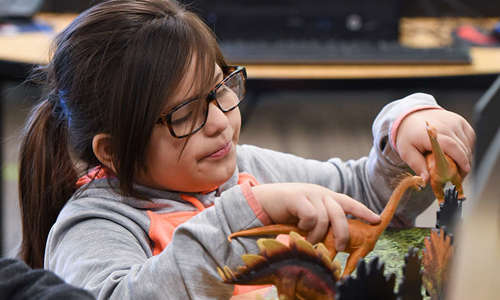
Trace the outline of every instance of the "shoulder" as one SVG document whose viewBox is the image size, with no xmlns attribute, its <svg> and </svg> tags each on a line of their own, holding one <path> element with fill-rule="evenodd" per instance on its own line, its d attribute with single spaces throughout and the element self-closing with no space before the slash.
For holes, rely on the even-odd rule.
<svg viewBox="0 0 500 300">
<path fill-rule="evenodd" d="M 252 145 L 238 145 L 237 152 L 237 162 L 239 167 L 245 167 L 249 165 L 262 164 L 269 160 L 275 159 L 284 154 L 284 153 Z"/>
<path fill-rule="evenodd" d="M 146 231 L 149 227 L 149 220 L 146 210 L 133 205 L 134 201 L 138 200 L 121 196 L 115 192 L 109 187 L 97 183 L 85 187 L 77 191 L 68 201 L 60 212 L 51 230 L 54 233 L 61 233 L 66 232 L 74 228 L 86 228 L 95 224 L 99 223 L 102 229 L 109 228 L 120 228 L 127 231 Z"/>
<path fill-rule="evenodd" d="M 273 150 L 268 148 L 264 148 L 252 145 L 238 145 L 237 152 L 238 161 L 241 162 L 252 160 L 277 162 L 275 161 L 279 160 L 283 161 L 290 160 L 303 160 L 305 159 L 294 154 L 282 152 L 281 151 Z"/>
<path fill-rule="evenodd" d="M 290 156 L 290 154 L 267 148 L 264 148 L 253 145 L 244 144 L 237 146 L 237 156 L 239 160 L 252 159 L 263 159 L 271 157 L 284 156 Z"/>
<path fill-rule="evenodd" d="M 238 159 L 237 161 L 239 172 L 247 172 L 253 175 L 261 182 L 275 182 L 285 178 L 290 171 L 295 169 L 304 167 L 307 163 L 308 160 L 305 159 L 296 155 L 249 145 L 243 145 L 238 148 Z"/>
<path fill-rule="evenodd" d="M 107 180 L 99 180 L 99 182 L 92 182 L 78 190 L 74 194 L 68 201 L 61 211 L 58 219 L 62 219 L 83 214 L 83 213 L 88 216 L 93 214 L 97 215 L 105 213 L 119 213 L 124 210 L 128 210 L 132 208 L 123 201 L 124 198 L 112 189 L 108 184 L 104 183 Z"/>
<path fill-rule="evenodd" d="M 64 274 L 64 268 L 59 265 L 62 256 L 65 264 L 72 264 L 72 260 L 76 259 L 76 254 L 81 255 L 85 252 L 94 252 L 115 247 L 122 247 L 125 241 L 130 248 L 137 244 L 139 248 L 150 251 L 150 243 L 148 235 L 150 224 L 150 220 L 146 211 L 129 205 L 120 199 L 111 197 L 110 191 L 102 190 L 100 192 L 92 187 L 78 191 L 64 206 L 50 230 L 47 238 L 45 254 L 45 266 L 59 274 Z M 68 258 L 68 252 L 73 253 Z M 72 283 L 77 281 L 71 280 Z"/>
</svg>

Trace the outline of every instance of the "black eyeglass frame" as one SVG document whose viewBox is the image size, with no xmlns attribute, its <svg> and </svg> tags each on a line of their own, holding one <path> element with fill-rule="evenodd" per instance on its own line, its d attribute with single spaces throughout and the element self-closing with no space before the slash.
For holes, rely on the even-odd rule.
<svg viewBox="0 0 500 300">
<path fill-rule="evenodd" d="M 224 68 L 228 75 L 222 80 L 210 91 L 205 99 L 207 102 L 207 104 L 215 100 L 216 105 L 221 111 L 225 113 L 233 110 L 238 107 L 241 102 L 244 98 L 246 90 L 246 81 L 247 77 L 246 68 L 242 66 L 228 66 Z M 238 100 L 238 101 L 235 105 L 228 109 L 223 109 L 217 100 L 217 90 L 225 83 L 242 72 L 242 74 L 244 91 L 242 96 Z M 205 112 L 204 121 L 199 126 L 191 132 L 187 134 L 183 135 L 176 135 L 172 126 L 172 116 L 176 111 L 189 104 L 196 101 L 200 101 L 200 98 L 195 98 L 179 104 L 172 108 L 169 112 L 162 116 L 157 120 L 156 124 L 167 125 L 170 133 L 173 137 L 180 138 L 184 138 L 189 136 L 199 131 L 206 123 L 208 116 L 208 108 Z"/>
</svg>

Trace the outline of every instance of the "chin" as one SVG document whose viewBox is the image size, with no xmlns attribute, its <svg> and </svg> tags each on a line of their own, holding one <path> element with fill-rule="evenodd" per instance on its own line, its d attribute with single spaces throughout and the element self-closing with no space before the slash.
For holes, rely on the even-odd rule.
<svg viewBox="0 0 500 300">
<path fill-rule="evenodd" d="M 223 184 L 231 178 L 235 171 L 236 165 L 235 160 L 232 164 L 224 166 L 217 170 L 213 173 L 209 175 L 210 177 L 210 181 L 211 181 L 213 185 L 215 185 L 219 186 Z"/>
<path fill-rule="evenodd" d="M 203 168 L 199 169 L 197 179 L 196 181 L 200 183 L 202 182 L 204 183 L 197 186 L 203 186 L 203 190 L 211 190 L 223 184 L 229 180 L 233 175 L 235 171 L 236 167 L 236 156 L 233 151 L 224 161 L 212 162 L 203 165 Z"/>
<path fill-rule="evenodd" d="M 214 177 L 214 179 L 218 181 L 218 185 L 220 185 L 224 183 L 230 179 L 234 173 L 235 169 L 234 166 L 232 169 L 226 170 L 219 175 Z"/>
</svg>

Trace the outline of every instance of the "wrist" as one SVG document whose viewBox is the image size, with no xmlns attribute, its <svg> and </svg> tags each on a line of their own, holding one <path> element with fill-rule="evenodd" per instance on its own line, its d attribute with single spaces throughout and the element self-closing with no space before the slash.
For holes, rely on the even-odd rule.
<svg viewBox="0 0 500 300">
<path fill-rule="evenodd" d="M 240 185 L 241 187 L 242 192 L 248 204 L 255 214 L 258 219 L 260 220 L 263 225 L 267 225 L 272 224 L 272 220 L 271 219 L 264 209 L 262 205 L 258 200 L 254 191 L 254 190 L 257 186 L 255 187 L 251 187 L 250 183 L 244 183 Z"/>
</svg>

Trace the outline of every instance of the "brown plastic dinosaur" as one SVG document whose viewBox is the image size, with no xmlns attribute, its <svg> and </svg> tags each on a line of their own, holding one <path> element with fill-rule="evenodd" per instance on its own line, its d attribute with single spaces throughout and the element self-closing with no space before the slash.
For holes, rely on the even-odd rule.
<svg viewBox="0 0 500 300">
<path fill-rule="evenodd" d="M 447 155 L 443 152 L 437 140 L 437 130 L 426 121 L 426 129 L 430 140 L 432 151 L 425 155 L 430 177 L 430 183 L 433 191 L 437 199 L 440 204 L 444 202 L 444 188 L 447 182 L 451 182 L 457 189 L 459 199 L 463 199 L 464 197 L 462 185 L 462 177 L 459 173 L 455 162 Z"/>
<path fill-rule="evenodd" d="M 386 206 L 380 215 L 382 221 L 375 225 L 369 224 L 357 219 L 348 219 L 349 240 L 344 251 L 350 254 L 348 258 L 343 272 L 342 277 L 349 275 L 356 267 L 358 261 L 372 251 L 379 237 L 391 221 L 401 199 L 407 189 L 413 187 L 417 189 L 421 189 L 425 186 L 425 182 L 421 177 L 417 176 L 405 175 L 393 192 Z M 280 224 L 259 227 L 233 233 L 228 238 L 229 241 L 235 237 L 270 235 L 287 234 L 293 231 L 297 232 L 302 235 L 306 235 L 308 233 L 292 225 Z M 322 243 L 324 244 L 330 253 L 332 259 L 336 256 L 337 252 L 335 245 L 335 239 L 332 227 L 330 227 Z"/>
<path fill-rule="evenodd" d="M 224 283 L 242 285 L 255 285 L 272 284 L 277 288 L 279 300 L 292 299 L 302 299 L 331 300 L 335 298 L 336 284 L 340 278 L 341 265 L 330 258 L 330 254 L 324 245 L 320 243 L 314 246 L 297 233 L 292 231 L 289 235 L 289 246 L 283 244 L 275 239 L 261 238 L 256 241 L 260 250 L 259 254 L 243 254 L 241 257 L 244 263 L 234 272 L 227 266 L 216 269 Z"/>
</svg>

